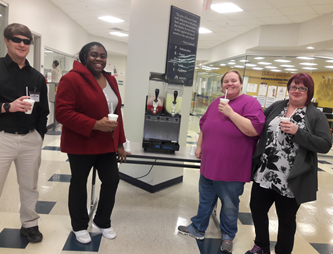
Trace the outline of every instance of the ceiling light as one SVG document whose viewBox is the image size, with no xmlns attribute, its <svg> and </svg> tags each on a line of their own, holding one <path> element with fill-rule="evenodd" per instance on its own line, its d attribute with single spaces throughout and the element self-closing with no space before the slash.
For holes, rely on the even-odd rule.
<svg viewBox="0 0 333 254">
<path fill-rule="evenodd" d="M 311 46 L 309 46 L 305 48 L 309 49 L 313 49 L 315 48 Z"/>
<path fill-rule="evenodd" d="M 266 62 L 258 62 L 258 64 L 267 65 L 271 64 L 272 63 Z"/>
<path fill-rule="evenodd" d="M 44 52 L 49 53 L 53 53 L 53 51 L 49 50 L 44 50 Z"/>
<path fill-rule="evenodd" d="M 237 63 L 233 62 L 230 62 L 227 64 L 231 65 L 235 65 Z"/>
<path fill-rule="evenodd" d="M 218 4 L 212 4 L 210 8 L 215 11 L 219 13 L 226 13 L 239 12 L 244 11 L 241 8 L 236 5 L 232 3 L 220 3 Z"/>
<path fill-rule="evenodd" d="M 297 71 L 297 69 L 287 68 L 289 69 L 284 69 L 287 71 Z"/>
<path fill-rule="evenodd" d="M 123 37 L 129 36 L 130 35 L 120 32 L 110 32 L 111 36 L 112 35 Z"/>
<path fill-rule="evenodd" d="M 209 65 L 212 66 L 214 65 Z"/>
<path fill-rule="evenodd" d="M 333 66 L 325 66 L 325 68 L 333 68 Z"/>
<path fill-rule="evenodd" d="M 270 71 L 277 72 L 281 72 L 281 70 L 272 70 Z"/>
<path fill-rule="evenodd" d="M 212 31 L 208 29 L 201 27 L 199 29 L 199 33 L 204 34 L 208 33 L 212 33 Z"/>
<path fill-rule="evenodd" d="M 297 57 L 295 58 L 299 59 L 312 60 L 316 58 L 308 57 Z"/>
<path fill-rule="evenodd" d="M 302 69 L 315 70 L 319 68 L 309 67 L 302 67 Z"/>
<path fill-rule="evenodd" d="M 287 62 L 291 62 L 291 60 L 279 59 L 275 59 L 277 60 L 273 60 L 277 62 L 282 62 L 286 63 Z"/>
<path fill-rule="evenodd" d="M 282 67 L 296 67 L 293 65 L 279 65 Z"/>
<path fill-rule="evenodd" d="M 226 66 L 226 64 L 220 64 L 220 66 Z"/>
<path fill-rule="evenodd" d="M 256 66 L 256 64 L 246 63 L 245 62 L 245 66 Z"/>
<path fill-rule="evenodd" d="M 258 70 L 263 70 L 264 68 L 259 67 L 255 67 L 251 69 Z"/>
<path fill-rule="evenodd" d="M 239 62 L 248 62 L 250 60 L 248 60 L 242 59 L 244 60 L 239 60 Z"/>
<path fill-rule="evenodd" d="M 244 68 L 244 66 L 240 65 L 234 65 L 234 67 L 239 68 Z"/>
<path fill-rule="evenodd" d="M 100 16 L 102 17 L 98 17 L 98 19 L 108 22 L 113 23 L 119 23 L 124 22 L 124 20 L 110 16 Z"/>
<path fill-rule="evenodd" d="M 319 65 L 316 63 L 300 63 L 300 65 L 305 65 L 310 66 Z"/>
<path fill-rule="evenodd" d="M 265 68 L 274 69 L 278 68 L 277 67 L 273 66 L 265 66 Z"/>
<path fill-rule="evenodd" d="M 326 60 L 325 62 L 333 63 L 333 60 Z"/>
<path fill-rule="evenodd" d="M 236 61 L 234 60 L 229 60 L 234 62 Z"/>
<path fill-rule="evenodd" d="M 256 57 L 253 59 L 259 60 L 266 59 L 263 57 Z"/>
</svg>

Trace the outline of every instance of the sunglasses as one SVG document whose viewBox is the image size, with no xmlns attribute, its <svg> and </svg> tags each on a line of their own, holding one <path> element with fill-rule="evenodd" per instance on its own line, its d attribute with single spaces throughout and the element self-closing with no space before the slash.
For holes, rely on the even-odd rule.
<svg viewBox="0 0 333 254">
<path fill-rule="evenodd" d="M 30 45 L 32 41 L 28 39 L 23 39 L 16 37 L 10 37 L 12 38 L 8 38 L 7 40 L 11 40 L 15 43 L 21 43 L 23 41 L 24 44 L 26 45 Z"/>
</svg>

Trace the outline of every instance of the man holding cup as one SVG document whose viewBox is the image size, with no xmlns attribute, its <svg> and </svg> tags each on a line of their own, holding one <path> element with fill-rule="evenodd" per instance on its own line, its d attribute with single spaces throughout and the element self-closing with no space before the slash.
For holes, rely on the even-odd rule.
<svg viewBox="0 0 333 254">
<path fill-rule="evenodd" d="M 38 228 L 38 223 L 39 215 L 36 213 L 35 209 L 39 194 L 37 190 L 38 172 L 41 160 L 41 149 L 44 136 L 46 132 L 47 115 L 49 114 L 47 94 L 47 89 L 44 76 L 32 67 L 26 59 L 30 49 L 30 45 L 33 39 L 30 29 L 23 24 L 14 23 L 7 26 L 4 31 L 4 40 L 8 50 L 7 56 L 0 58 L 0 106 L 1 110 L 0 119 L 0 197 L 11 165 L 14 160 L 19 187 L 21 205 L 20 210 L 20 218 L 22 226 L 20 232 L 31 242 L 41 242 L 43 237 Z"/>
</svg>

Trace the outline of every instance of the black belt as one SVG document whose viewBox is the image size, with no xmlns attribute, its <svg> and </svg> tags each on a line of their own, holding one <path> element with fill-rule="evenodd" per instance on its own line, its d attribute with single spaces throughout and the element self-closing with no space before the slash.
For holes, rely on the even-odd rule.
<svg viewBox="0 0 333 254">
<path fill-rule="evenodd" d="M 13 134 L 14 134 L 24 135 L 32 132 L 35 130 L 29 130 L 15 131 L 11 131 L 1 130 L 1 132 Z"/>
</svg>

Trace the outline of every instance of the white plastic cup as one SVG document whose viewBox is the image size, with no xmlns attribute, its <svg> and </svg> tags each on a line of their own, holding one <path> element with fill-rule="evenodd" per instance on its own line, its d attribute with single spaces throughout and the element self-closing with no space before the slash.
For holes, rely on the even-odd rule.
<svg viewBox="0 0 333 254">
<path fill-rule="evenodd" d="M 281 122 L 284 121 L 290 122 L 290 118 L 286 117 L 281 117 L 280 120 Z"/>
<path fill-rule="evenodd" d="M 112 121 L 117 121 L 118 117 L 118 115 L 116 114 L 108 114 L 108 119 Z"/>
<path fill-rule="evenodd" d="M 130 152 L 131 151 L 130 142 L 128 139 L 125 143 L 125 147 L 124 148 L 126 152 Z"/>
<path fill-rule="evenodd" d="M 229 99 L 221 98 L 220 97 L 220 102 L 224 102 L 228 103 L 229 101 Z"/>
<path fill-rule="evenodd" d="M 31 104 L 32 105 L 30 110 L 28 110 L 24 113 L 27 114 L 31 114 L 34 106 L 35 100 L 31 99 L 26 99 L 22 100 L 25 101 Z"/>
<path fill-rule="evenodd" d="M 192 145 L 190 149 L 189 155 L 195 155 L 196 145 Z"/>
</svg>

